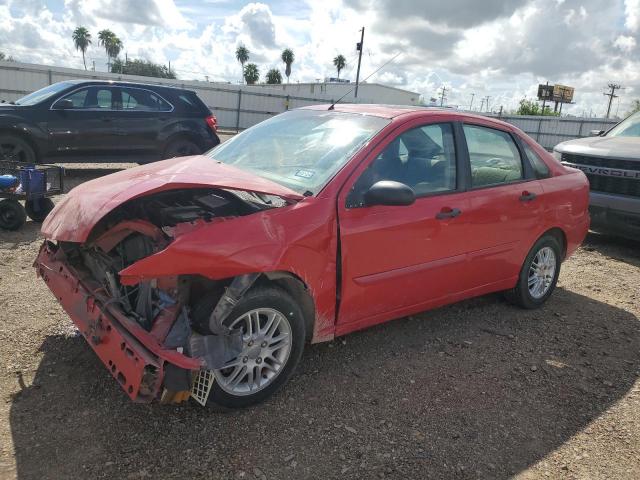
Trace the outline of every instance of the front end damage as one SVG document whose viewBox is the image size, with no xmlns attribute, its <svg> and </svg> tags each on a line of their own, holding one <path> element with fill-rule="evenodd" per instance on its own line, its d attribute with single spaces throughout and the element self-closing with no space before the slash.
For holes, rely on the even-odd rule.
<svg viewBox="0 0 640 480">
<path fill-rule="evenodd" d="M 168 402 L 179 402 L 188 398 L 199 372 L 220 369 L 242 350 L 242 331 L 227 328 L 225 322 L 238 300 L 258 279 L 260 273 L 245 273 L 222 279 L 214 279 L 196 274 L 163 275 L 134 282 L 122 282 L 121 272 L 147 258 L 161 253 L 178 238 L 204 227 L 231 221 L 237 218 L 288 205 L 287 201 L 277 196 L 215 188 L 193 188 L 158 192 L 126 201 L 97 222 L 85 242 L 46 240 L 42 246 L 34 266 L 99 358 L 131 399 L 137 402 L 148 402 L 158 399 Z M 216 294 L 219 301 L 207 321 L 196 321 L 191 314 L 194 303 L 204 295 Z"/>
</svg>

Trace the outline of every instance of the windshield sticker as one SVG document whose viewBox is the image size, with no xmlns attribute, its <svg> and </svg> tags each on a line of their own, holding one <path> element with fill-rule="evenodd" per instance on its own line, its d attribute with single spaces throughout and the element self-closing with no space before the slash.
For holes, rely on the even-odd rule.
<svg viewBox="0 0 640 480">
<path fill-rule="evenodd" d="M 312 178 L 315 173 L 314 171 L 310 170 L 301 169 L 296 172 L 295 175 L 296 176 L 304 178 Z"/>
</svg>

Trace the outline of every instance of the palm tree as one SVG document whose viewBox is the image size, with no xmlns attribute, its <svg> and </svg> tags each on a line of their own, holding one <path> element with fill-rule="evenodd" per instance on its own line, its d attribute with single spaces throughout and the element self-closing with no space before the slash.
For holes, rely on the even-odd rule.
<svg viewBox="0 0 640 480">
<path fill-rule="evenodd" d="M 91 39 L 91 35 L 88 30 L 84 27 L 81 26 L 76 28 L 73 32 L 72 36 L 75 47 L 82 52 L 83 62 L 85 70 L 87 70 L 85 55 L 88 46 L 92 43 Z"/>
<path fill-rule="evenodd" d="M 346 64 L 346 60 L 344 56 L 340 54 L 333 59 L 333 63 L 335 67 L 337 70 L 337 77 L 339 80 L 340 72 L 341 70 L 345 68 Z"/>
<path fill-rule="evenodd" d="M 116 58 L 119 54 L 123 47 L 123 43 L 111 30 L 105 29 L 98 33 L 99 42 L 105 49 L 108 59 L 108 65 L 110 71 L 111 60 Z"/>
<path fill-rule="evenodd" d="M 282 82 L 282 76 L 279 70 L 275 68 L 272 68 L 267 72 L 266 77 L 266 83 L 269 84 L 281 84 Z"/>
<path fill-rule="evenodd" d="M 295 57 L 293 52 L 291 49 L 287 48 L 282 52 L 281 57 L 282 61 L 286 64 L 285 74 L 287 77 L 287 83 L 289 83 L 289 79 L 291 72 L 291 66 L 294 61 Z"/>
<path fill-rule="evenodd" d="M 246 65 L 244 69 L 244 79 L 248 85 L 252 85 L 256 83 L 259 79 L 259 71 L 257 65 L 252 63 Z"/>
<path fill-rule="evenodd" d="M 245 64 L 249 59 L 249 50 L 242 44 L 237 47 L 236 52 L 236 58 L 241 64 L 243 74 L 244 76 L 245 68 Z"/>
</svg>

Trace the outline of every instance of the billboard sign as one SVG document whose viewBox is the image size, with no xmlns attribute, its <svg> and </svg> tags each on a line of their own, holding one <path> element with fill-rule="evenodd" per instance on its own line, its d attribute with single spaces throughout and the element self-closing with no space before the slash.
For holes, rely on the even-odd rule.
<svg viewBox="0 0 640 480">
<path fill-rule="evenodd" d="M 539 84 L 538 91 L 538 99 L 542 101 L 551 101 L 563 103 L 570 103 L 573 101 L 574 89 L 575 88 L 563 85 L 551 85 Z"/>
</svg>

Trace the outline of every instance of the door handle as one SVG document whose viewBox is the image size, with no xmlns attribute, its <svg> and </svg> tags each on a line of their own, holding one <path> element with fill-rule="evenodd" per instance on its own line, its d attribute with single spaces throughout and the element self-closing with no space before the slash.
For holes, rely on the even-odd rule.
<svg viewBox="0 0 640 480">
<path fill-rule="evenodd" d="M 436 219 L 443 220 L 443 219 L 454 218 L 458 216 L 462 213 L 460 209 L 456 208 L 443 207 L 441 211 L 436 214 Z"/>
<path fill-rule="evenodd" d="M 536 198 L 536 194 L 531 192 L 525 191 L 524 191 L 519 198 L 521 202 L 528 202 L 532 201 Z"/>
</svg>

